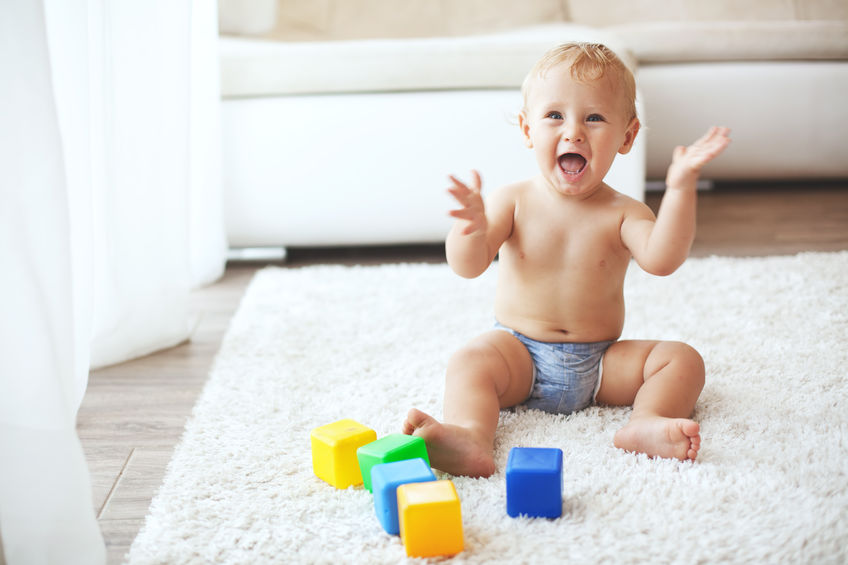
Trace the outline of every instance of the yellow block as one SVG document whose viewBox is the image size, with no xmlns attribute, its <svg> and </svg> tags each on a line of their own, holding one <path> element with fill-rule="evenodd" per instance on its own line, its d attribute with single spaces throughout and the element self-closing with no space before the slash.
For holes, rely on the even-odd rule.
<svg viewBox="0 0 848 565">
<path fill-rule="evenodd" d="M 452 481 L 447 480 L 429 482 L 404 484 L 397 487 L 398 512 L 401 537 L 408 556 L 415 557 L 426 557 L 458 554 L 464 547 L 460 501 Z"/>
<path fill-rule="evenodd" d="M 314 473 L 320 478 L 339 489 L 343 489 L 363 482 L 357 457 L 356 450 L 360 447 L 376 440 L 377 436 L 375 431 L 351 419 L 345 419 L 316 428 L 311 433 L 312 460 Z"/>
</svg>

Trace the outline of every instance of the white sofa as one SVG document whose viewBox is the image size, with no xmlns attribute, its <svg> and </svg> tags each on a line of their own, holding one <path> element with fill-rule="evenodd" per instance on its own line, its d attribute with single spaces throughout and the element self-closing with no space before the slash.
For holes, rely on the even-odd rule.
<svg viewBox="0 0 848 565">
<path fill-rule="evenodd" d="M 252 3 L 221 0 L 221 61 L 225 207 L 231 247 L 355 245 L 441 241 L 450 225 L 446 212 L 452 204 L 444 191 L 447 173 L 466 174 L 471 167 L 481 169 L 487 189 L 536 173 L 534 155 L 524 147 L 513 117 L 520 107 L 519 84 L 536 58 L 549 47 L 567 40 L 602 41 L 619 51 L 637 71 L 644 129 L 633 152 L 619 158 L 607 181 L 622 192 L 641 199 L 646 179 L 662 179 L 674 144 L 692 141 L 711 123 L 733 127 L 733 148 L 704 172 L 711 179 L 848 178 L 848 152 L 840 137 L 848 128 L 848 107 L 843 100 L 848 88 L 848 8 L 828 1 L 678 2 L 673 13 L 660 1 L 536 0 L 522 4 L 501 0 L 324 0 L 256 0 Z"/>
<path fill-rule="evenodd" d="M 647 173 L 650 179 L 663 179 L 671 148 L 700 134 L 708 125 L 722 123 L 732 127 L 733 146 L 704 172 L 712 180 L 780 180 L 848 178 L 848 145 L 842 140 L 848 121 L 848 2 L 827 0 L 724 0 L 663 2 L 659 0 L 619 1 L 569 0 L 571 18 L 586 25 L 600 26 L 627 46 L 639 62 L 638 82 L 646 111 L 642 118 L 648 128 Z"/>
</svg>

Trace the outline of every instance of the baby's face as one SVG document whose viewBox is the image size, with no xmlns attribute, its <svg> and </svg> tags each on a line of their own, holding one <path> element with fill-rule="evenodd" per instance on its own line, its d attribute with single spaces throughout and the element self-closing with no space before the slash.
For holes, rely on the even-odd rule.
<svg viewBox="0 0 848 565">
<path fill-rule="evenodd" d="M 572 78 L 567 64 L 562 63 L 549 69 L 545 77 L 536 77 L 530 85 L 525 111 L 518 118 L 528 146 L 534 149 L 542 175 L 553 189 L 564 195 L 591 195 L 600 186 L 617 153 L 629 152 L 639 128 L 638 120 L 629 115 L 623 95 L 615 89 L 616 82 L 609 76 L 589 82 L 581 82 Z"/>
</svg>

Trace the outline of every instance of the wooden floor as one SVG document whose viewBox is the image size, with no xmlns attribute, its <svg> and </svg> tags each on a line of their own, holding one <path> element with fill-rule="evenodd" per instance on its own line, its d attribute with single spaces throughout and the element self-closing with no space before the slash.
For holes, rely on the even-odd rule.
<svg viewBox="0 0 848 565">
<path fill-rule="evenodd" d="M 142 524 L 152 497 L 161 483 L 170 457 L 203 384 L 226 328 L 253 273 L 263 264 L 229 264 L 222 281 L 193 293 L 191 309 L 199 318 L 190 342 L 147 357 L 91 372 L 88 390 L 78 416 L 78 431 L 91 472 L 94 505 L 109 552 L 109 563 L 120 563 Z M 790 254 L 808 250 L 830 251 L 848 249 L 848 182 L 811 185 L 721 186 L 700 196 L 697 234 L 692 256 L 729 255 L 733 256 Z M 300 266 L 317 263 L 370 264 L 401 261 L 443 262 L 442 246 L 416 246 L 412 247 L 368 249 L 290 250 L 286 266 Z M 656 210 L 660 195 L 650 192 L 646 201 Z"/>
</svg>

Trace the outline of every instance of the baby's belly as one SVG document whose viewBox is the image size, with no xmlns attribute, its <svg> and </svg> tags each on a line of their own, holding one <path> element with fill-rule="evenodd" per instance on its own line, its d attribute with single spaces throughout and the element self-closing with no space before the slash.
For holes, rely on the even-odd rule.
<svg viewBox="0 0 848 565">
<path fill-rule="evenodd" d="M 527 299 L 522 301 L 512 298 L 496 299 L 495 314 L 498 321 L 503 325 L 539 341 L 554 342 L 592 342 L 614 340 L 620 337 L 624 321 L 624 306 L 623 297 L 614 297 L 603 300 L 582 298 L 578 297 L 562 300 L 562 294 L 552 296 L 548 294 L 548 300 Z"/>
</svg>

